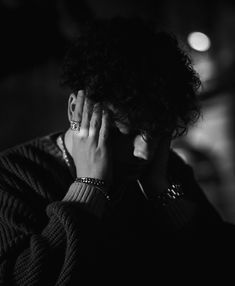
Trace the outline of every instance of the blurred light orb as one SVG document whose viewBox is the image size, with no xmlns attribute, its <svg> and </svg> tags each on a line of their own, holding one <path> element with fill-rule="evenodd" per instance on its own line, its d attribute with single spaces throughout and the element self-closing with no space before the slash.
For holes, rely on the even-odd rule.
<svg viewBox="0 0 235 286">
<path fill-rule="evenodd" d="M 191 48 L 192 48 L 197 51 L 203 52 L 208 50 L 210 48 L 211 44 L 211 42 L 208 36 L 205 34 L 201 32 L 193 32 L 188 35 L 188 42 Z"/>
</svg>

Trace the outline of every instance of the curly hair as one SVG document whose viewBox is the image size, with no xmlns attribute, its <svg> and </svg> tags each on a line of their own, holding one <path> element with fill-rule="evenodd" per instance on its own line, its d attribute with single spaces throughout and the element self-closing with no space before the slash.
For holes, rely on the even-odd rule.
<svg viewBox="0 0 235 286">
<path fill-rule="evenodd" d="M 112 104 L 118 111 L 115 119 L 124 122 L 127 118 L 133 130 L 140 130 L 148 135 L 170 132 L 174 138 L 181 135 L 187 131 L 189 124 L 194 123 L 200 115 L 200 110 L 196 93 L 200 85 L 200 80 L 192 65 L 190 58 L 180 46 L 175 36 L 165 31 L 155 31 L 154 25 L 143 20 L 135 18 L 114 18 L 112 19 L 97 19 L 86 24 L 81 30 L 79 35 L 73 42 L 65 57 L 62 76 L 62 84 L 69 87 L 75 93 L 81 89 L 86 90 L 87 96 L 95 102 L 101 102 L 105 104 Z"/>
</svg>

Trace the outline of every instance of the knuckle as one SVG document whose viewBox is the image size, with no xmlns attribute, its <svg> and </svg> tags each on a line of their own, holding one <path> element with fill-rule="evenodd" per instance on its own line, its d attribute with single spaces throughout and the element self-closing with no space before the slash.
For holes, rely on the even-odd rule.
<svg viewBox="0 0 235 286">
<path fill-rule="evenodd" d="M 95 128 L 91 127 L 89 131 L 89 136 L 91 136 L 91 137 L 95 135 Z"/>
<path fill-rule="evenodd" d="M 73 132 L 73 138 L 75 138 L 77 140 L 81 138 L 80 134 L 78 133 L 80 132 Z"/>
</svg>

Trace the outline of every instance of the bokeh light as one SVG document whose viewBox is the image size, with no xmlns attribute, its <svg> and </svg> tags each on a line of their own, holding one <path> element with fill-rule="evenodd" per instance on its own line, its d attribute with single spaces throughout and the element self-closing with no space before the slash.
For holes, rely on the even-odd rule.
<svg viewBox="0 0 235 286">
<path fill-rule="evenodd" d="M 193 32 L 188 35 L 188 43 L 190 46 L 192 48 L 197 51 L 203 52 L 209 50 L 210 46 L 211 46 L 211 42 L 208 36 L 203 33 L 199 32 Z"/>
</svg>

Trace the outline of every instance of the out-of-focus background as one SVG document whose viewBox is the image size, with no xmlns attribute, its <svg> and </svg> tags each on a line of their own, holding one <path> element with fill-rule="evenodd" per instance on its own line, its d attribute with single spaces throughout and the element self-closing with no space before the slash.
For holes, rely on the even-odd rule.
<svg viewBox="0 0 235 286">
<path fill-rule="evenodd" d="M 196 125 L 191 128 L 186 136 L 173 142 L 172 147 L 189 163 L 193 166 L 197 180 L 201 185 L 207 197 L 214 205 L 226 221 L 235 223 L 235 154 L 234 149 L 235 134 L 234 130 L 235 118 L 235 0 L 184 0 L 180 1 L 166 0 L 32 0 L 0 0 L 0 37 L 1 41 L 0 50 L 0 151 L 33 138 L 67 128 L 67 90 L 61 88 L 59 81 L 60 69 L 64 54 L 72 38 L 79 30 L 80 25 L 88 19 L 96 17 L 135 16 L 154 20 L 159 28 L 175 33 L 183 46 L 191 56 L 195 68 L 201 76 L 202 84 L 199 94 L 202 106 L 202 116 Z"/>
</svg>

